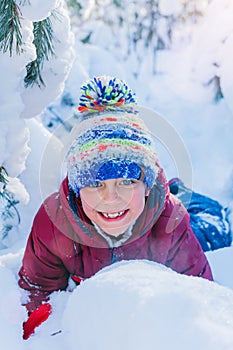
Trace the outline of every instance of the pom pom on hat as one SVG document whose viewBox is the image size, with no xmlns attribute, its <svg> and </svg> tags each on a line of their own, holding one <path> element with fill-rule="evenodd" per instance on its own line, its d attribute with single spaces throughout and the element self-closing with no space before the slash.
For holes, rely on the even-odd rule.
<svg viewBox="0 0 233 350">
<path fill-rule="evenodd" d="M 142 120 L 138 117 L 138 113 L 135 96 L 134 92 L 128 87 L 126 83 L 116 78 L 112 78 L 107 76 L 94 78 L 85 83 L 81 88 L 82 93 L 78 109 L 85 118 L 77 125 L 77 131 L 75 139 L 70 148 L 67 155 L 68 182 L 70 187 L 78 197 L 80 189 L 92 184 L 97 180 L 103 181 L 108 179 L 119 178 L 132 178 L 140 179 L 143 171 L 143 180 L 149 188 L 153 187 L 158 171 L 156 163 L 157 157 L 150 132 Z"/>
<path fill-rule="evenodd" d="M 82 95 L 81 94 L 78 110 L 81 112 L 102 112 L 108 110 L 108 111 L 121 110 L 125 111 L 130 108 L 132 104 L 136 104 L 135 93 L 129 88 L 125 82 L 117 78 L 112 78 L 108 76 L 101 77 L 95 77 L 87 82 L 81 87 Z"/>
</svg>

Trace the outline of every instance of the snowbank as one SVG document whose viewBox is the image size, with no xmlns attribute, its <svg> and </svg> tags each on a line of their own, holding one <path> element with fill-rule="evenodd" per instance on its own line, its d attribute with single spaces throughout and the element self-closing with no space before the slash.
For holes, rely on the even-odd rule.
<svg viewBox="0 0 233 350">
<path fill-rule="evenodd" d="M 231 349 L 233 345 L 233 291 L 209 281 L 199 278 L 180 275 L 155 263 L 143 261 L 124 262 L 105 269 L 94 277 L 83 283 L 70 297 L 64 314 L 63 331 L 71 350 L 80 349 L 85 350 L 96 349 L 103 350 L 111 348 L 113 350 L 123 349 L 132 350 L 150 349 L 154 348 L 166 350 L 170 349 L 179 350 L 208 350 Z"/>
<path fill-rule="evenodd" d="M 20 293 L 16 285 L 16 281 L 10 269 L 6 268 L 0 261 L 0 278 L 1 282 L 0 295 L 0 334 L 1 342 L 2 346 L 11 349 L 15 349 L 19 350 L 23 349 L 22 332 L 22 327 L 18 327 L 26 317 L 26 313 L 21 304 L 20 297 Z"/>
<path fill-rule="evenodd" d="M 51 296 L 51 303 L 54 311 L 47 321 L 41 325 L 27 341 L 22 341 L 22 324 L 26 317 L 25 311 L 21 305 L 20 291 L 16 281 L 23 251 L 15 254 L 10 253 L 0 256 L 0 277 L 3 282 L 0 293 L 0 318 L 2 343 L 11 349 L 37 350 L 50 347 L 59 350 L 74 350 L 107 349 L 148 350 L 154 348 L 166 350 L 189 350 L 231 350 L 233 346 L 233 293 L 232 278 L 228 263 L 232 267 L 233 246 L 208 253 L 209 258 L 217 282 L 210 282 L 201 278 L 183 276 L 159 264 L 147 261 L 132 261 L 118 263 L 104 269 L 91 278 L 85 281 L 72 292 L 54 292 Z M 68 290 L 72 291 L 71 283 Z"/>
</svg>

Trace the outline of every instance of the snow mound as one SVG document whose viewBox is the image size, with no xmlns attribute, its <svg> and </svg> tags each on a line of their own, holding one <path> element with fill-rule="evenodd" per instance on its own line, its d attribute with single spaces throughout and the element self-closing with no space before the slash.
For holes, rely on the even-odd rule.
<svg viewBox="0 0 233 350">
<path fill-rule="evenodd" d="M 154 347 L 165 350 L 172 349 L 206 350 L 233 349 L 233 291 L 227 288 L 200 278 L 181 275 L 156 263 L 144 261 L 135 261 L 133 262 L 122 262 L 104 269 L 96 275 L 82 283 L 70 296 L 63 317 L 63 335 L 68 340 L 70 350 L 78 349 L 87 350 L 93 349 L 98 350 L 115 350 L 122 349 L 133 350 L 150 349 Z"/>
<path fill-rule="evenodd" d="M 233 246 L 229 246 L 231 247 L 224 247 L 224 248 L 213 251 L 206 252 L 206 255 L 210 265 L 213 272 L 214 280 L 222 285 L 230 288 L 233 289 L 232 267 L 233 265 Z"/>
<path fill-rule="evenodd" d="M 21 305 L 20 298 L 20 293 L 16 286 L 16 282 L 11 270 L 5 267 L 3 263 L 0 260 L 0 278 L 1 282 L 0 295 L 0 322 L 1 326 L 0 333 L 1 343 L 5 348 L 4 344 L 8 344 L 5 346 L 9 349 L 16 349 L 16 345 L 18 350 L 23 349 L 22 330 L 22 320 L 26 318 L 26 313 L 24 309 Z"/>
</svg>

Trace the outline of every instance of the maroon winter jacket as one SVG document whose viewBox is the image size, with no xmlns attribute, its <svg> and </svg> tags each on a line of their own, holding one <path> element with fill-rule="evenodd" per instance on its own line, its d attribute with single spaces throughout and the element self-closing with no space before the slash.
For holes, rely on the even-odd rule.
<svg viewBox="0 0 233 350">
<path fill-rule="evenodd" d="M 19 285 L 30 292 L 30 302 L 26 305 L 29 312 L 33 311 L 51 292 L 67 289 L 69 277 L 77 276 L 83 279 L 91 277 L 101 269 L 115 262 L 123 260 L 145 259 L 163 264 L 182 274 L 202 277 L 213 280 L 211 270 L 203 251 L 190 226 L 188 213 L 179 200 L 170 194 L 165 178 L 161 169 L 157 182 L 146 201 L 145 209 L 135 223 L 132 236 L 122 245 L 116 248 L 110 248 L 104 238 L 98 234 L 95 228 L 83 212 L 80 200 L 69 190 L 67 178 L 62 182 L 59 192 L 53 194 L 45 200 L 35 217 L 24 255 L 22 267 L 19 272 Z"/>
</svg>

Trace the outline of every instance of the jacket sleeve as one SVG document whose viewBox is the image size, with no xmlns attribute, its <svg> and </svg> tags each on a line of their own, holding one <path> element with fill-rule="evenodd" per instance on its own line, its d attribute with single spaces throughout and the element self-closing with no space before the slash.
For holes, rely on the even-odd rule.
<svg viewBox="0 0 233 350">
<path fill-rule="evenodd" d="M 24 254 L 21 268 L 19 272 L 19 286 L 29 292 L 29 298 L 25 305 L 29 313 L 35 310 L 43 301 L 47 301 L 50 293 L 57 290 L 64 290 L 67 286 L 69 274 L 65 268 L 59 256 L 59 252 L 56 244 L 56 240 L 54 236 L 54 227 L 47 214 L 45 208 L 41 206 L 34 220 L 31 232 L 29 236 Z"/>
<path fill-rule="evenodd" d="M 203 250 L 190 225 L 190 221 L 189 214 L 180 202 L 175 204 L 176 208 L 173 212 L 175 216 L 174 224 L 174 228 L 172 231 L 171 246 L 168 252 L 167 260 L 165 265 L 180 273 L 187 275 L 196 276 L 205 278 L 209 280 L 213 280 L 211 269 Z"/>
</svg>

